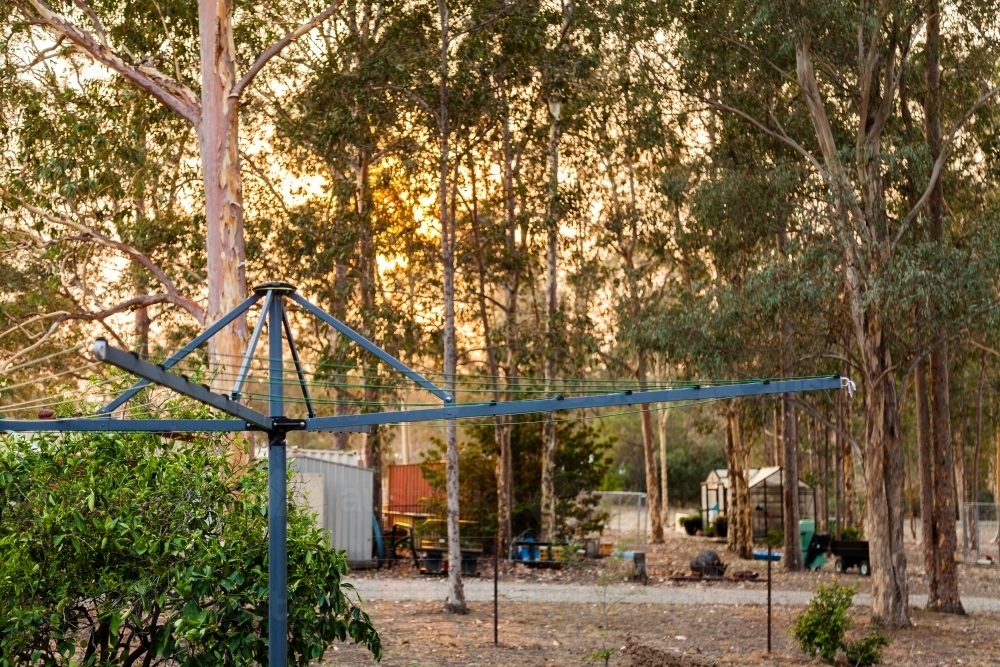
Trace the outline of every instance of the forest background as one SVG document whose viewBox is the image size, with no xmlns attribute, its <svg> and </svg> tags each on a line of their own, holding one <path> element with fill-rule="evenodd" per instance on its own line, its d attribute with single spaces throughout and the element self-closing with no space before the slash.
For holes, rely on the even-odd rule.
<svg viewBox="0 0 1000 667">
<path fill-rule="evenodd" d="M 740 498 L 750 465 L 779 464 L 824 487 L 823 513 L 863 527 L 872 544 L 873 617 L 888 626 L 907 623 L 903 518 L 922 515 L 932 608 L 960 612 L 954 563 L 956 502 L 995 500 L 1000 482 L 1000 341 L 996 340 L 998 256 L 996 100 L 1000 29 L 996 3 L 643 1 L 410 0 L 266 3 L 0 0 L 0 383 L 5 417 L 31 417 L 44 407 L 66 412 L 120 380 L 101 375 L 84 350 L 96 330 L 145 356 L 160 359 L 245 298 L 248 284 L 282 278 L 377 343 L 468 400 L 497 400 L 714 381 L 842 373 L 857 380 L 859 396 L 822 395 L 701 405 L 683 419 L 647 409 L 612 419 L 609 433 L 641 447 L 618 447 L 603 482 L 649 491 L 651 538 L 660 539 L 668 486 L 662 463 L 688 445 L 669 433 L 692 432 L 702 446 L 721 443 Z M 336 413 L 413 406 L 423 399 L 384 367 L 293 314 L 302 351 L 326 409 Z M 558 533 L 560 439 L 573 441 L 554 416 L 539 417 L 537 457 L 515 457 L 519 420 L 499 418 L 474 437 L 497 487 L 496 523 L 503 541 L 511 539 L 512 489 L 535 466 L 540 533 Z M 240 319 L 202 357 L 210 378 L 221 389 L 248 333 Z M 451 423 L 439 429 L 447 461 L 448 514 L 458 528 L 459 437 Z M 387 461 L 392 428 L 355 441 L 376 471 Z M 737 502 L 733 548 L 746 556 L 750 508 Z M 796 567 L 795 539 L 788 539 L 786 565 Z M 454 581 L 449 605 L 465 608 Z M 588 444 L 602 466 L 600 435 Z"/>
</svg>

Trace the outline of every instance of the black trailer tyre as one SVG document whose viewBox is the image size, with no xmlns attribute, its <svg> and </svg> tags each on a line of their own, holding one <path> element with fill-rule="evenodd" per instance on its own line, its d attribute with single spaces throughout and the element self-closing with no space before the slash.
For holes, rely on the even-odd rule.
<svg viewBox="0 0 1000 667">
<path fill-rule="evenodd" d="M 870 576 L 871 572 L 869 562 L 866 560 L 861 562 L 859 566 L 860 574 L 863 576 Z"/>
<path fill-rule="evenodd" d="M 843 560 L 841 558 L 837 558 L 834 564 L 834 571 L 837 573 L 843 573 L 845 568 Z"/>
</svg>

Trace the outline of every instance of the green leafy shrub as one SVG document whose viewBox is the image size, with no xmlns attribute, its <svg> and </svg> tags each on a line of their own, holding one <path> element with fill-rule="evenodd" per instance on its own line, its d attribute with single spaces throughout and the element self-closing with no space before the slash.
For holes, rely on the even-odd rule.
<svg viewBox="0 0 1000 667">
<path fill-rule="evenodd" d="M 768 531 L 765 541 L 765 544 L 769 544 L 773 548 L 781 548 L 784 544 L 784 530 L 781 528 L 775 528 Z"/>
<path fill-rule="evenodd" d="M 812 657 L 818 656 L 829 664 L 834 664 L 839 651 L 844 650 L 850 664 L 856 667 L 867 667 L 881 663 L 881 650 L 891 642 L 890 637 L 877 630 L 859 640 L 847 643 L 844 639 L 851 623 L 850 610 L 857 587 L 840 585 L 833 583 L 818 587 L 806 610 L 798 616 L 792 632 L 802 651 Z"/>
<path fill-rule="evenodd" d="M 882 650 L 890 644 L 891 638 L 886 634 L 878 630 L 874 630 L 866 636 L 858 640 L 845 643 L 844 648 L 847 661 L 853 667 L 867 667 L 880 664 L 882 660 Z"/>
<path fill-rule="evenodd" d="M 268 627 L 267 489 L 266 466 L 256 465 L 238 476 L 229 461 L 224 442 L 217 437 L 179 441 L 146 434 L 91 433 L 0 438 L 0 665 L 132 665 L 168 663 L 196 667 L 266 664 Z M 333 550 L 309 513 L 293 505 L 288 508 L 288 662 L 302 667 L 319 658 L 332 642 L 350 639 L 365 644 L 377 659 L 381 654 L 380 638 L 367 615 L 345 594 L 352 588 L 340 580 L 347 570 L 345 553 Z"/>
<path fill-rule="evenodd" d="M 857 587 L 830 584 L 819 586 L 805 611 L 798 616 L 792 631 L 802 651 L 813 657 L 820 656 L 824 661 L 833 664 L 850 623 L 849 612 Z"/>
</svg>

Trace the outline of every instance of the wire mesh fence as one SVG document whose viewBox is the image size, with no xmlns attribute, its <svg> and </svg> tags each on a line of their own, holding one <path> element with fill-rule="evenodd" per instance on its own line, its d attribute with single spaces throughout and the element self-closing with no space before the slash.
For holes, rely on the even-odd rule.
<svg viewBox="0 0 1000 667">
<path fill-rule="evenodd" d="M 994 565 L 1000 563 L 1000 504 L 990 503 L 965 503 L 960 506 L 959 529 L 959 543 L 958 548 L 962 562 L 969 564 Z"/>
<path fill-rule="evenodd" d="M 648 503 L 647 494 L 640 492 L 601 492 L 601 510 L 608 514 L 602 537 L 611 539 L 621 548 L 636 550 L 646 546 L 647 538 Z"/>
</svg>

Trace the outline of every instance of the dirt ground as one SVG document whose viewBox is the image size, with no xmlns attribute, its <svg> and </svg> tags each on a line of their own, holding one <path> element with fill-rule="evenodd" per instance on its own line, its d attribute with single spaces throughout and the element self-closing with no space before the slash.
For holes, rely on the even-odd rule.
<svg viewBox="0 0 1000 667">
<path fill-rule="evenodd" d="M 501 581 L 596 585 L 594 603 L 500 601 L 499 645 L 493 646 L 492 603 L 472 602 L 468 616 L 445 615 L 440 602 L 396 601 L 381 600 L 364 603 L 382 637 L 385 650 L 382 664 L 393 667 L 605 665 L 601 653 L 610 648 L 609 666 L 632 667 L 775 664 L 780 665 L 818 664 L 799 651 L 788 631 L 801 608 L 775 607 L 772 632 L 773 654 L 767 656 L 766 608 L 761 606 L 654 604 L 608 600 L 601 604 L 598 583 L 605 566 L 600 562 L 575 563 L 561 570 L 536 570 L 501 562 Z M 1000 614 L 982 613 L 961 617 L 947 616 L 912 610 L 913 628 L 890 632 L 893 640 L 884 655 L 886 665 L 1000 665 Z M 666 544 L 646 547 L 651 586 L 664 586 L 672 573 L 688 572 L 688 561 L 703 549 L 714 549 L 733 570 L 754 570 L 764 576 L 767 563 L 733 560 L 719 541 L 668 532 Z M 858 585 L 860 593 L 870 593 L 870 580 L 859 575 L 834 575 L 831 563 L 819 572 L 783 573 L 777 563 L 773 571 L 775 589 L 809 591 L 832 580 Z M 1000 598 L 1000 567 L 959 566 L 960 591 L 967 596 Z M 323 666 L 375 665 L 363 649 L 348 644 L 334 646 L 324 658 Z M 907 529 L 906 549 L 910 594 L 926 593 L 920 549 Z M 352 573 L 351 578 L 389 579 L 419 577 L 408 563 L 389 570 Z M 855 608 L 855 635 L 862 632 L 867 622 L 865 609 Z M 485 577 L 493 573 L 489 560 L 479 567 Z M 722 588 L 737 584 L 710 584 Z"/>
<path fill-rule="evenodd" d="M 626 605 L 610 605 L 605 611 L 600 604 L 580 605 L 541 603 L 507 603 L 500 607 L 499 646 L 493 646 L 492 604 L 474 603 L 467 616 L 446 615 L 438 602 L 377 602 L 366 605 L 381 634 L 385 650 L 382 664 L 388 667 L 484 667 L 604 665 L 604 660 L 595 655 L 603 649 L 613 649 L 609 665 L 624 667 L 659 667 L 667 665 L 799 665 L 813 662 L 796 648 L 788 630 L 800 609 L 774 608 L 771 657 L 766 654 L 766 609 L 761 607 Z M 893 641 L 884 654 L 886 665 L 1000 665 L 1000 616 L 986 614 L 964 617 L 945 616 L 915 611 L 913 628 L 892 632 Z M 361 647 L 341 644 L 328 652 L 322 665 L 333 667 L 373 666 L 374 662 Z M 655 660 L 653 650 L 626 656 L 622 650 L 631 634 L 634 642 L 679 658 L 674 663 Z M 865 623 L 863 612 L 857 612 L 855 632 L 861 631 Z"/>
</svg>

